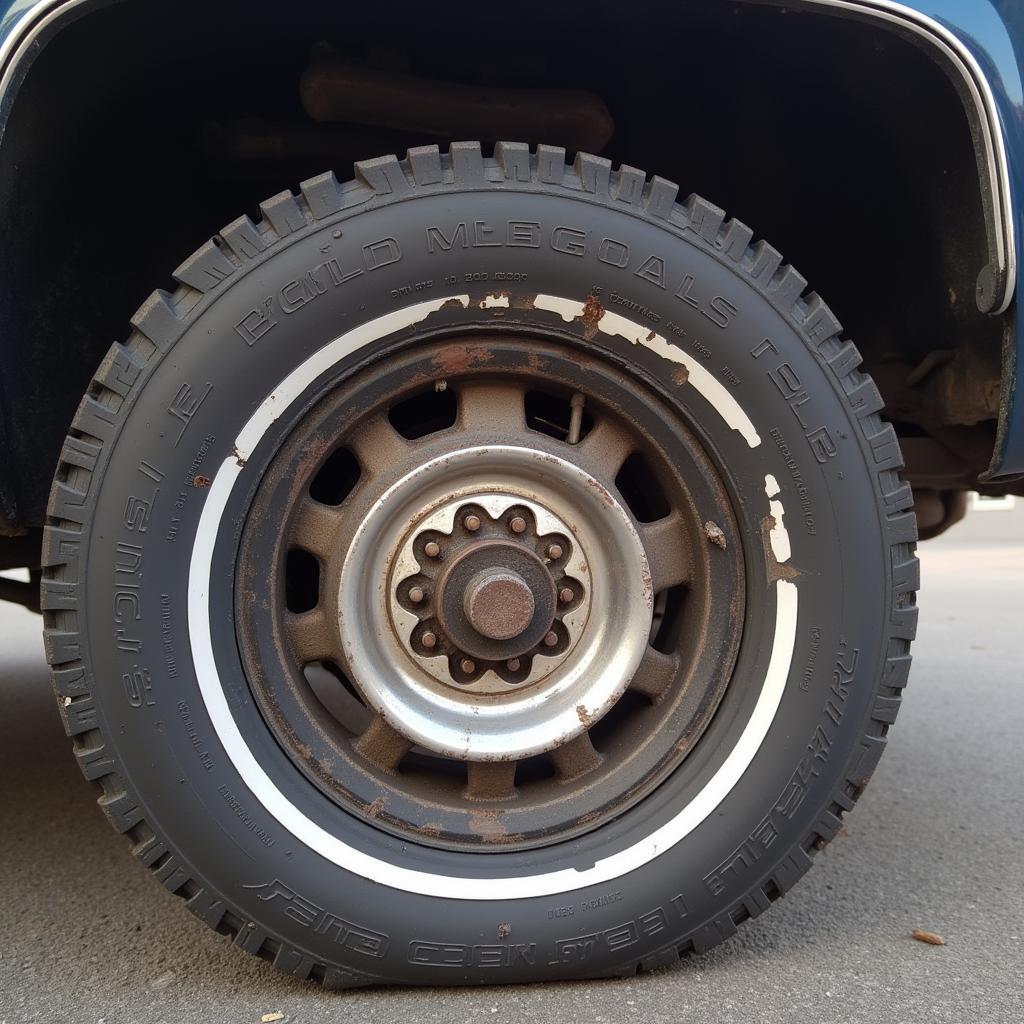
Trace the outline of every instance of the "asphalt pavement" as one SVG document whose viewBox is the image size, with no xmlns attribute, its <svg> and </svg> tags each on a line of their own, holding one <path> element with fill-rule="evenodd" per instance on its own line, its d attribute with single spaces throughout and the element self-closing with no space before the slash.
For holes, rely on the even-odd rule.
<svg viewBox="0 0 1024 1024">
<path fill-rule="evenodd" d="M 489 1021 L 686 1022 L 741 1024 L 748 1022 L 1021 1024 L 1024 1016 L 1024 507 L 1015 512 L 979 512 L 940 540 L 923 546 L 922 616 L 910 686 L 886 755 L 845 830 L 792 893 L 722 946 L 676 967 L 625 981 L 458 990 L 364 990 L 335 994 L 283 977 L 198 923 L 129 856 L 126 842 L 109 828 L 71 757 L 49 690 L 36 615 L 0 604 L 0 1024 L 135 1024 L 196 1022 L 256 1024 L 264 1014 L 282 1013 L 284 1021 L 425 1024 Z M 946 945 L 928 946 L 910 937 L 916 927 L 939 933 Z"/>
</svg>

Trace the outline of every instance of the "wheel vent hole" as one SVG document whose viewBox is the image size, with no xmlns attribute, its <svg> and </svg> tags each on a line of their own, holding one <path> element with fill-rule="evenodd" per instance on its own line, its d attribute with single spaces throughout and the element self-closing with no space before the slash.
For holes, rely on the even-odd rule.
<svg viewBox="0 0 1024 1024">
<path fill-rule="evenodd" d="M 342 448 L 332 453 L 317 473 L 310 486 L 309 493 L 313 499 L 326 505 L 335 506 L 341 505 L 354 489 L 361 475 L 360 467 L 353 453 L 348 448 Z"/>
<path fill-rule="evenodd" d="M 468 781 L 466 762 L 438 756 L 420 747 L 414 746 L 407 753 L 398 766 L 399 773 L 405 776 L 419 776 L 424 778 L 429 786 L 445 781 L 449 782 L 460 789 L 464 789 Z"/>
<path fill-rule="evenodd" d="M 650 645 L 659 652 L 669 654 L 677 650 L 682 636 L 683 613 L 686 591 L 684 586 L 676 586 L 660 592 L 656 597 L 650 640 Z"/>
<path fill-rule="evenodd" d="M 563 441 L 568 439 L 571 417 L 571 396 L 567 394 L 559 395 L 537 391 L 528 391 L 525 398 L 525 412 L 527 426 L 531 429 Z M 580 441 L 592 430 L 594 423 L 593 418 L 584 406 L 579 437 Z"/>
<path fill-rule="evenodd" d="M 289 551 L 286 558 L 285 581 L 285 601 L 287 609 L 295 614 L 310 611 L 318 605 L 319 601 L 320 567 L 317 558 L 305 550 L 296 548 Z"/>
<path fill-rule="evenodd" d="M 639 735 L 635 735 L 632 725 L 639 715 L 651 709 L 651 700 L 636 690 L 627 689 L 612 708 L 588 731 L 592 744 L 598 752 L 605 753 L 615 749 L 616 743 L 623 743 L 623 738 L 634 737 L 633 742 L 639 743 Z"/>
<path fill-rule="evenodd" d="M 671 507 L 662 487 L 644 456 L 635 452 L 625 460 L 615 480 L 616 487 L 636 519 L 642 523 L 654 522 L 667 516 L 671 511 Z"/>
<path fill-rule="evenodd" d="M 456 394 L 450 389 L 439 390 L 435 388 L 428 391 L 422 392 L 402 401 L 391 408 L 388 414 L 389 420 L 396 431 L 407 440 L 414 440 L 451 427 L 456 423 L 458 412 L 458 402 Z"/>
<path fill-rule="evenodd" d="M 553 778 L 556 774 L 555 767 L 547 755 L 542 754 L 526 758 L 517 762 L 514 780 L 514 784 L 516 788 Z"/>
<path fill-rule="evenodd" d="M 337 664 L 331 661 L 321 661 L 308 664 L 303 669 L 303 676 L 318 701 L 335 720 L 354 736 L 361 735 L 369 725 L 372 715 L 358 691 Z"/>
</svg>

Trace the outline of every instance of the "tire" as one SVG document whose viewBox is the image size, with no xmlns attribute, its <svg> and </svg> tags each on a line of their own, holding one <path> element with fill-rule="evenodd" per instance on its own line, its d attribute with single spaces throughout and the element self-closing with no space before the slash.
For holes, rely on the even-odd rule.
<svg viewBox="0 0 1024 1024">
<path fill-rule="evenodd" d="M 282 970 L 335 988 L 382 983 L 498 983 L 633 974 L 715 946 L 792 887 L 836 833 L 875 769 L 907 679 L 916 620 L 916 527 L 895 433 L 880 417 L 882 401 L 832 312 L 775 250 L 700 197 L 676 203 L 677 186 L 589 155 L 566 167 L 563 150 L 503 144 L 487 159 L 474 143 L 361 162 L 348 185 L 328 173 L 262 203 L 262 221 L 236 220 L 178 267 L 174 292 L 155 291 L 135 315 L 129 340 L 110 349 L 79 408 L 61 454 L 44 542 L 45 645 L 62 717 L 84 775 L 100 787 L 99 805 L 157 879 L 209 925 Z M 660 723 L 635 737 L 649 761 L 629 788 L 608 782 L 640 768 L 599 750 L 599 783 L 583 785 L 565 764 L 539 789 L 451 789 L 426 798 L 367 740 L 340 760 L 318 750 L 345 747 L 329 727 L 295 738 L 322 710 L 297 712 L 275 666 L 284 657 L 273 623 L 293 623 L 306 606 L 286 588 L 335 569 L 282 549 L 283 510 L 303 473 L 326 473 L 327 423 L 345 430 L 390 387 L 423 403 L 460 400 L 463 379 L 497 389 L 521 378 L 527 411 L 538 378 L 588 390 L 586 416 L 639 426 L 660 468 L 601 497 L 627 554 L 589 550 L 608 576 L 579 584 L 621 629 L 611 659 L 634 643 L 642 666 L 657 640 L 678 665 L 702 666 L 702 702 L 680 726 L 684 698 L 650 696 L 631 721 Z M 697 583 L 681 585 L 685 614 L 658 604 L 659 567 L 643 510 L 676 471 L 689 475 L 679 533 Z M 585 436 L 575 463 L 573 431 L 544 406 L 534 417 L 537 452 L 568 477 L 589 465 Z M 361 624 L 357 575 L 332 596 L 315 582 L 309 602 L 338 601 L 342 632 Z M 375 713 L 359 661 L 376 641 L 365 631 L 346 650 L 356 703 Z M 670 617 L 701 632 L 681 656 L 656 626 Z M 422 647 L 422 632 L 387 641 L 417 646 L 416 663 L 459 674 Z M 638 583 L 627 556 L 637 536 L 651 559 L 651 575 Z M 599 643 L 566 615 L 555 645 Z M 564 555 L 526 513 L 551 573 Z M 498 732 L 472 741 L 482 760 L 500 761 Z M 482 514 L 490 531 L 508 527 L 509 502 Z M 593 736 L 604 707 L 580 710 L 582 736 Z M 455 546 L 463 508 L 446 531 L 416 534 Z M 387 502 L 360 511 L 360 522 L 386 523 Z M 608 651 L 583 645 L 601 680 Z M 435 581 L 438 616 L 455 583 Z M 538 757 L 523 731 L 517 757 Z M 629 617 L 648 615 L 641 643 Z M 391 481 L 386 459 L 370 475 Z M 365 575 L 378 556 L 367 539 Z"/>
</svg>

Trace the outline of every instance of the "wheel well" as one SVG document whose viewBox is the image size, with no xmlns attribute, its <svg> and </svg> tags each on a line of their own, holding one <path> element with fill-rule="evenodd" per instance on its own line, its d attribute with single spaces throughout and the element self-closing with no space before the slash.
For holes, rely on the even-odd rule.
<svg viewBox="0 0 1024 1024">
<path fill-rule="evenodd" d="M 0 534 L 41 525 L 54 466 L 73 411 L 108 345 L 125 334 L 129 315 L 201 241 L 267 196 L 333 166 L 343 178 L 352 160 L 450 139 L 434 131 L 316 123 L 304 112 L 298 84 L 314 53 L 331 52 L 387 72 L 488 86 L 584 90 L 603 100 L 616 125 L 602 155 L 652 170 L 708 197 L 752 226 L 806 272 L 856 341 L 909 448 L 911 481 L 938 490 L 974 485 L 986 468 L 995 442 L 1004 319 L 980 314 L 974 299 L 976 278 L 988 260 L 983 199 L 971 128 L 953 83 L 922 49 L 876 25 L 774 7 L 703 0 L 623 21 L 621 5 L 605 2 L 521 5 L 497 30 L 493 8 L 452 0 L 443 19 L 406 0 L 392 4 L 384 21 L 372 10 L 309 0 L 257 7 L 245 0 L 157 0 L 102 7 L 59 31 L 33 62 L 12 106 L 0 158 L 0 196 L 6 223 L 0 242 L 0 344 L 7 465 L 0 469 Z M 915 459 L 928 457 L 927 473 L 915 480 Z M 560 138 L 540 137 L 516 140 L 559 144 Z"/>
</svg>

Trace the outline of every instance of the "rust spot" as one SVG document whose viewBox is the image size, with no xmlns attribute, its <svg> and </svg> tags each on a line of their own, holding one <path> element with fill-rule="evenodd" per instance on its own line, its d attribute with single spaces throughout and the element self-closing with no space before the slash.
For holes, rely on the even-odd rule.
<svg viewBox="0 0 1024 1024">
<path fill-rule="evenodd" d="M 612 504 L 614 499 L 610 491 L 598 481 L 595 479 L 587 479 L 586 486 L 597 493 L 606 504 Z"/>
<path fill-rule="evenodd" d="M 366 814 L 372 818 L 376 817 L 384 807 L 385 801 L 383 797 L 379 797 L 366 807 Z"/>
<path fill-rule="evenodd" d="M 678 364 L 672 373 L 672 379 L 675 384 L 679 385 L 683 385 L 687 383 L 689 379 L 689 372 L 686 366 Z"/>
<path fill-rule="evenodd" d="M 200 474 L 193 477 L 192 485 L 197 488 L 206 488 L 210 486 L 211 482 L 211 478 L 205 475 Z"/>
<path fill-rule="evenodd" d="M 584 704 L 578 704 L 575 710 L 580 722 L 585 728 L 589 728 L 594 719 Z"/>
<path fill-rule="evenodd" d="M 239 468 L 244 468 L 247 460 L 243 457 L 236 446 L 233 446 L 232 451 L 232 456 L 234 457 Z"/>
<path fill-rule="evenodd" d="M 440 824 L 436 823 L 427 823 L 415 829 L 419 834 L 428 837 L 435 838 L 439 837 L 443 834 L 443 830 Z"/>
<path fill-rule="evenodd" d="M 505 922 L 501 922 L 498 926 L 497 931 L 497 935 L 498 939 L 506 939 L 510 933 L 511 935 L 511 927 L 509 923 Z"/>
<path fill-rule="evenodd" d="M 727 548 L 727 543 L 725 535 L 721 528 L 717 524 L 709 519 L 704 525 L 705 534 L 710 542 L 714 544 L 723 550 Z"/>
<path fill-rule="evenodd" d="M 653 577 L 650 568 L 649 562 L 645 558 L 642 570 L 642 582 L 645 595 L 653 595 Z"/>
<path fill-rule="evenodd" d="M 433 357 L 432 364 L 438 376 L 442 377 L 451 376 L 457 376 L 477 367 L 486 365 L 493 360 L 493 353 L 489 346 L 477 344 L 462 344 L 454 343 L 444 347 Z"/>
<path fill-rule="evenodd" d="M 534 310 L 537 296 L 537 293 L 519 293 L 515 294 L 509 293 L 509 308 L 530 311 Z"/>
<path fill-rule="evenodd" d="M 468 819 L 468 828 L 484 840 L 499 841 L 508 837 L 508 828 L 500 821 L 500 812 L 493 810 L 481 810 L 470 812 Z"/>
<path fill-rule="evenodd" d="M 776 523 L 774 516 L 768 515 L 761 521 L 763 547 L 765 555 L 767 577 L 770 584 L 780 580 L 792 580 L 802 576 L 802 571 L 790 565 L 778 562 L 774 554 L 770 534 Z"/>
<path fill-rule="evenodd" d="M 605 315 L 605 310 L 602 306 L 596 293 L 592 292 L 587 296 L 582 313 L 576 319 L 582 323 L 584 331 L 584 338 L 589 341 L 593 339 L 598 332 L 600 319 Z"/>
<path fill-rule="evenodd" d="M 530 370 L 534 372 L 540 372 L 547 367 L 547 360 L 531 349 L 527 355 L 527 364 Z"/>
</svg>

